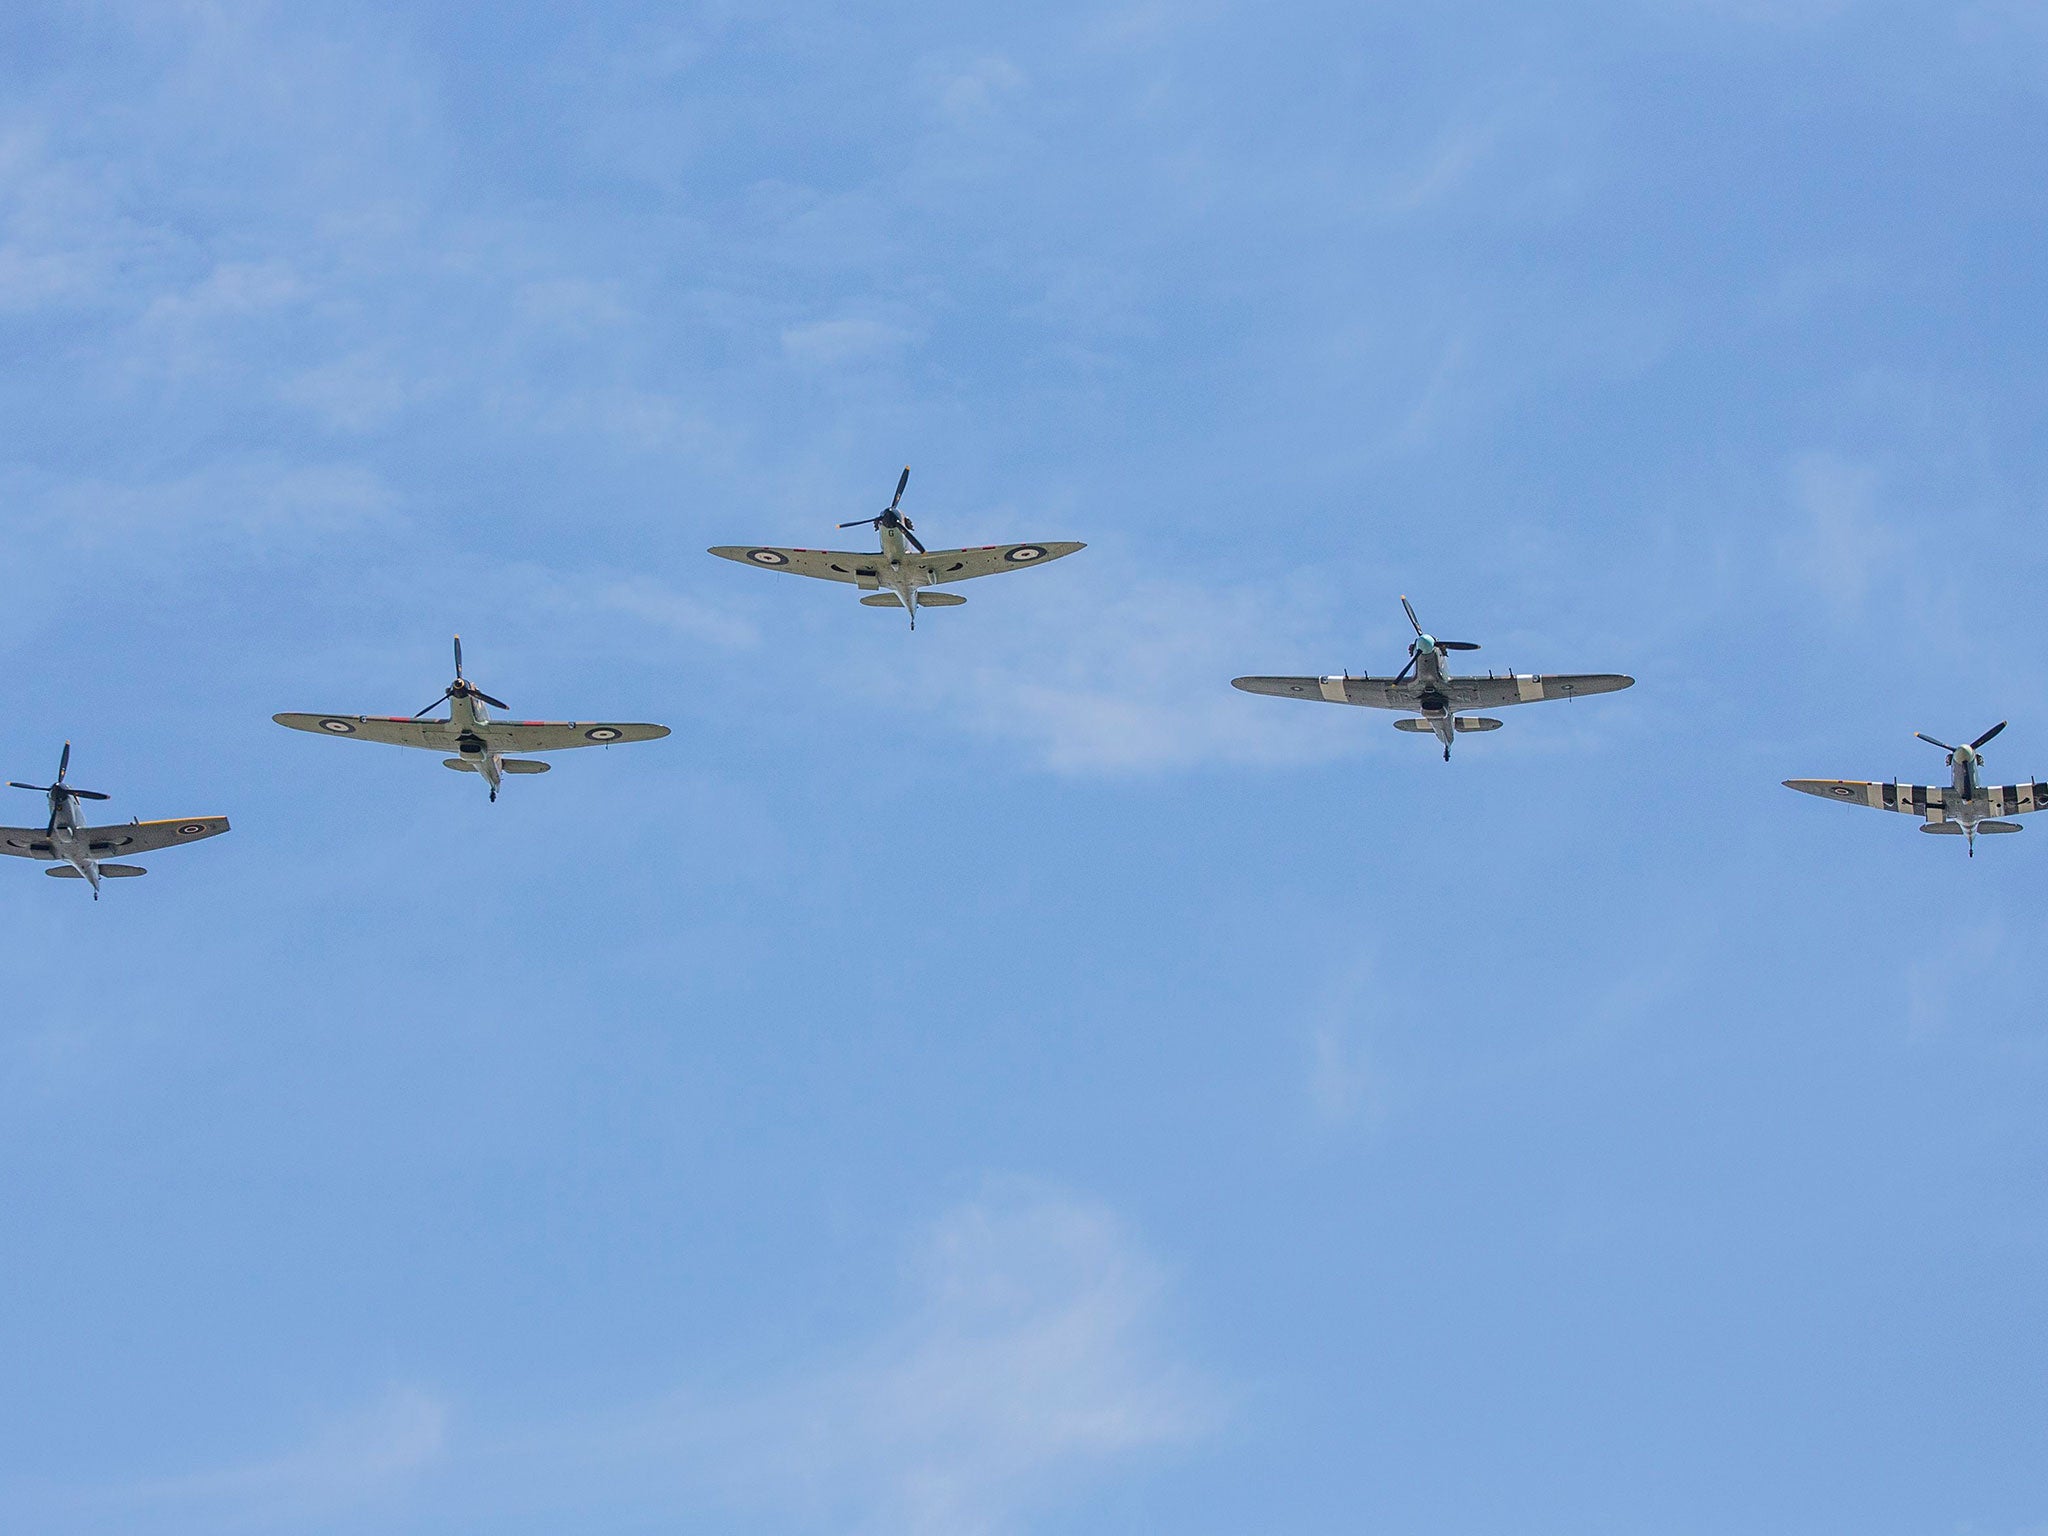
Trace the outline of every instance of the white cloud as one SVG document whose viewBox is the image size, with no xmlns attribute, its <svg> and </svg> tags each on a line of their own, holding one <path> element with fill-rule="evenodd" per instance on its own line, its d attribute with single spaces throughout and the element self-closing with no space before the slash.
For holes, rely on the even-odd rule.
<svg viewBox="0 0 2048 1536">
<path fill-rule="evenodd" d="M 8 1511 L 45 1529 L 147 1529 L 160 1532 L 278 1531 L 332 1529 L 337 1518 L 363 1519 L 372 1508 L 387 1505 L 444 1462 L 448 1447 L 449 1407 L 440 1397 L 414 1387 L 401 1385 L 360 1411 L 324 1424 L 297 1447 L 266 1457 L 219 1469 L 97 1490 L 9 1490 Z"/>
<path fill-rule="evenodd" d="M 258 455 L 227 462 L 176 480 L 148 483 L 121 483 L 92 480 L 68 482 L 45 495 L 40 516 L 30 514 L 21 520 L 73 547 L 122 546 L 138 542 L 148 554 L 225 531 L 246 539 L 294 543 L 354 528 L 395 521 L 397 497 L 371 469 L 348 462 L 297 464 Z"/>
<path fill-rule="evenodd" d="M 755 1386 L 692 1390 L 616 1412 L 492 1435 L 451 1436 L 452 1406 L 436 1392 L 406 1387 L 317 1432 L 298 1448 L 220 1470 L 91 1490 L 6 1488 L 5 1512 L 34 1514 L 45 1529 L 267 1530 L 442 1529 L 456 1510 L 463 1523 L 573 1529 L 696 1515 L 720 1508 L 758 1530 L 833 1530 L 911 1536 L 994 1536 L 1076 1496 L 1120 1467 L 1197 1442 L 1221 1422 L 1220 1394 L 1161 1346 L 1165 1277 L 1112 1213 L 1098 1204 L 1031 1186 L 995 1189 L 950 1210 L 915 1245 L 896 1317 L 810 1367 Z"/>
<path fill-rule="evenodd" d="M 781 334 L 781 348 L 792 361 L 822 368 L 833 368 L 885 358 L 916 342 L 916 335 L 906 329 L 877 320 L 862 318 L 842 318 L 786 327 Z"/>
<path fill-rule="evenodd" d="M 517 604 L 545 607 L 555 612 L 625 617 L 670 633 L 705 642 L 726 650 L 753 645 L 759 637 L 755 625 L 723 608 L 699 600 L 649 576 L 600 570 L 560 572 L 526 568 L 512 572 L 512 584 L 519 589 Z"/>
<path fill-rule="evenodd" d="M 912 1265 L 913 1295 L 903 1318 L 844 1359 L 778 1386 L 725 1401 L 689 1400 L 664 1411 L 648 1428 L 736 1508 L 830 1523 L 835 1528 L 935 1536 L 975 1536 L 1012 1529 L 1027 1512 L 1132 1455 L 1190 1442 L 1211 1429 L 1219 1413 L 1215 1393 L 1185 1369 L 1162 1358 L 1152 1337 L 1162 1288 L 1160 1273 L 1107 1210 L 1094 1204 L 1040 1192 L 1014 1192 L 969 1202 L 949 1212 L 928 1236 Z"/>
<path fill-rule="evenodd" d="M 908 702 L 954 713 L 985 735 L 1023 743 L 1049 768 L 1070 773 L 1154 771 L 1214 762 L 1265 764 L 1321 761 L 1359 749 L 1359 714 L 1249 696 L 1229 686 L 1233 676 L 1261 673 L 1313 674 L 1345 666 L 1330 624 L 1306 592 L 1269 583 L 1220 589 L 1181 579 L 1146 577 L 1121 583 L 1084 552 L 1044 574 L 1015 578 L 1035 585 L 1028 593 L 991 580 L 959 588 L 969 601 L 1005 605 L 1001 629 L 978 638 L 971 662 L 950 647 L 921 647 L 882 683 L 863 676 L 848 686 L 899 688 Z M 938 613 L 921 624 L 945 624 L 950 615 Z"/>
<path fill-rule="evenodd" d="M 1802 455 L 1792 466 L 1791 500 L 1802 521 L 1787 541 L 1786 552 L 1791 564 L 1842 618 L 1859 613 L 1874 581 L 1906 553 L 1903 535 L 1878 514 L 1882 478 L 1873 467 L 1832 454 L 1815 452 Z"/>
</svg>

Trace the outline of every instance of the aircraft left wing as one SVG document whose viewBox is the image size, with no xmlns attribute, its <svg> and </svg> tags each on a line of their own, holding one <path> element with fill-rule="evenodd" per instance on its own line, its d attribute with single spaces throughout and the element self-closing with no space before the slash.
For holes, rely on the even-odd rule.
<svg viewBox="0 0 2048 1536">
<path fill-rule="evenodd" d="M 168 819 L 83 829 L 91 858 L 100 859 L 119 854 L 141 854 L 208 838 L 230 831 L 229 819 L 218 816 Z M 48 861 L 57 857 L 46 828 L 0 828 L 0 854 Z"/>
<path fill-rule="evenodd" d="M 1836 802 L 1907 814 L 1926 816 L 1955 802 L 1951 787 L 1879 782 L 1802 779 L 1783 781 L 1787 787 Z M 2034 782 L 2015 785 L 1983 786 L 1980 792 L 1988 802 L 1988 814 L 1995 816 L 2021 815 L 2048 808 L 2048 783 Z"/>
<path fill-rule="evenodd" d="M 1087 547 L 1083 542 L 1064 541 L 1045 543 L 1025 543 L 964 549 L 932 551 L 905 561 L 927 571 L 933 584 L 948 583 L 1026 568 L 1070 555 Z"/>
<path fill-rule="evenodd" d="M 671 735 L 670 727 L 646 723 L 507 721 L 490 721 L 479 729 L 492 752 L 542 752 L 655 740 Z"/>
<path fill-rule="evenodd" d="M 1511 675 L 1500 677 L 1451 677 L 1442 687 L 1453 709 L 1488 708 L 1620 691 L 1633 685 L 1634 678 L 1618 674 L 1589 674 L 1581 675 Z"/>
</svg>

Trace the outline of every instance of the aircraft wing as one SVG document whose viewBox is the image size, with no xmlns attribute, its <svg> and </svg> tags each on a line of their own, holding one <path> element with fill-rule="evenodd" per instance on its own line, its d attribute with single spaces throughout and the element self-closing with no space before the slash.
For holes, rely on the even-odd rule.
<svg viewBox="0 0 2048 1536">
<path fill-rule="evenodd" d="M 884 558 L 877 552 L 851 552 L 758 546 L 719 546 L 708 549 L 712 555 L 765 569 L 828 580 L 859 584 L 862 572 L 871 578 Z"/>
<path fill-rule="evenodd" d="M 1086 547 L 1083 542 L 1066 541 L 1045 543 L 1025 543 L 964 549 L 932 551 L 906 561 L 929 571 L 932 584 L 948 583 L 1026 568 L 1070 555 Z"/>
<path fill-rule="evenodd" d="M 0 827 L 0 855 L 45 860 L 55 859 L 55 855 L 46 828 L 26 828 Z"/>
<path fill-rule="evenodd" d="M 1441 687 L 1452 711 L 1496 708 L 1514 704 L 1616 691 L 1633 685 L 1633 678 L 1614 674 L 1587 675 L 1513 675 L 1502 677 L 1451 677 Z M 1284 697 L 1296 697 L 1391 710 L 1420 710 L 1421 685 L 1412 678 L 1400 682 L 1353 676 L 1320 677 L 1240 677 L 1232 685 L 1246 692 Z"/>
<path fill-rule="evenodd" d="M 1954 793 L 1949 786 L 1932 786 L 1885 782 L 1800 779 L 1783 781 L 1788 788 L 1845 804 L 1923 816 L 1950 805 Z M 1994 816 L 2021 815 L 2048 808 L 2048 783 L 2036 782 L 2016 785 L 1984 786 L 1981 792 L 1988 802 L 1988 814 Z"/>
<path fill-rule="evenodd" d="M 388 744 L 444 751 L 452 747 L 453 739 L 445 720 L 300 713 L 280 713 L 272 717 L 275 723 L 297 730 Z"/>
<path fill-rule="evenodd" d="M 1294 697 L 1384 709 L 1407 710 L 1419 708 L 1415 701 L 1415 690 L 1408 681 L 1397 684 L 1388 679 L 1340 676 L 1318 677 L 1270 677 L 1249 676 L 1233 679 L 1233 686 L 1245 692 L 1282 697 Z"/>
<path fill-rule="evenodd" d="M 645 723 L 510 721 L 490 721 L 478 730 L 493 752 L 532 753 L 655 740 L 671 735 L 670 727 Z"/>
<path fill-rule="evenodd" d="M 90 856 L 95 859 L 146 853 L 219 835 L 231 829 L 226 817 L 195 817 L 167 819 L 84 829 Z M 56 856 L 46 829 L 0 828 L 0 854 L 49 861 Z"/>
<path fill-rule="evenodd" d="M 1590 674 L 1582 675 L 1512 675 L 1500 677 L 1451 677 L 1442 687 L 1454 710 L 1499 708 L 1511 705 L 1618 691 L 1633 686 L 1634 678 L 1617 674 Z"/>
</svg>

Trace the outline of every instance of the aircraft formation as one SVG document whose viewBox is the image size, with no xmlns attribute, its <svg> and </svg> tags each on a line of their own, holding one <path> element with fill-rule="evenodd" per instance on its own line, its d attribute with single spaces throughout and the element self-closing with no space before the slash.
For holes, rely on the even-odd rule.
<svg viewBox="0 0 2048 1536">
<path fill-rule="evenodd" d="M 1457 735 L 1495 731 L 1503 721 L 1465 712 L 1622 691 L 1636 681 L 1625 674 L 1455 674 L 1448 655 L 1481 649 L 1475 642 L 1444 640 L 1424 630 L 1412 604 L 1399 600 L 1414 633 L 1403 666 L 1393 675 L 1242 676 L 1232 682 L 1241 692 L 1397 711 L 1396 729 L 1435 737 L 1448 764 Z M 280 726 L 309 733 L 445 753 L 443 767 L 480 776 L 494 803 L 506 777 L 545 774 L 551 767 L 529 754 L 658 740 L 671 734 L 668 726 L 644 722 L 500 720 L 488 712 L 510 708 L 465 677 L 460 636 L 454 639 L 454 678 L 436 700 L 410 716 L 285 712 L 271 717 Z M 1085 549 L 1081 542 L 1055 540 L 929 551 L 901 507 L 911 471 L 905 466 L 891 502 L 877 514 L 836 525 L 872 528 L 881 547 L 873 552 L 751 545 L 713 546 L 709 554 L 765 570 L 854 585 L 864 606 L 904 609 L 914 632 L 919 609 L 959 606 L 966 598 L 940 587 L 1041 565 Z M 47 796 L 48 815 L 42 827 L 0 827 L 0 853 L 46 863 L 48 876 L 86 881 L 97 901 L 103 879 L 142 876 L 146 868 L 109 858 L 140 855 L 207 839 L 231 830 L 225 816 L 194 816 L 93 827 L 84 821 L 84 802 L 109 800 L 109 794 L 68 784 L 71 743 L 66 741 L 52 784 L 8 783 Z M 2048 781 L 1990 786 L 1982 781 L 1983 747 L 2007 727 L 2002 721 L 1965 745 L 1952 746 L 1916 731 L 1917 738 L 1944 750 L 1952 778 L 1948 786 L 1827 779 L 1789 779 L 1785 787 L 1843 803 L 1919 816 L 1925 833 L 1963 837 L 1972 858 L 1976 836 L 2023 831 L 2011 818 L 2048 807 Z M 446 703 L 447 718 L 423 718 Z"/>
</svg>

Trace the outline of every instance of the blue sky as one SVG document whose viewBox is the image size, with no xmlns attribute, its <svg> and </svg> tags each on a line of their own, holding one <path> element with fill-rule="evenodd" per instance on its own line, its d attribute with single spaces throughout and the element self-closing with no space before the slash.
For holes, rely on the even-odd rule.
<svg viewBox="0 0 2048 1536">
<path fill-rule="evenodd" d="M 12 974 L 0 1037 L 0 1526 L 36 1532 L 1317 1532 L 2036 1533 L 2048 1526 L 2040 829 L 1979 854 L 1778 789 L 1788 775 L 1939 778 L 1932 748 L 2010 717 L 1993 773 L 2048 777 L 2048 690 L 2040 677 L 2048 27 L 2028 4 L 1614 3 L 1523 6 L 14 5 L 0 22 L 0 463 L 6 776 L 47 774 L 63 739 L 119 817 L 226 812 L 236 829 L 91 902 L 24 865 L 0 871 Z M 1379 716 L 1239 696 L 1232 675 L 1397 666 L 1401 594 L 1496 666 L 1633 672 L 1626 696 L 1519 712 L 1448 765 Z M 712 542 L 817 543 L 883 503 L 901 464 L 927 539 L 1085 538 L 1089 550 L 922 625 L 705 557 Z M 274 710 L 411 711 L 443 686 L 457 630 L 473 677 L 523 715 L 661 720 L 663 744 L 567 757 L 496 804 L 425 756 L 288 736 Z"/>
</svg>

